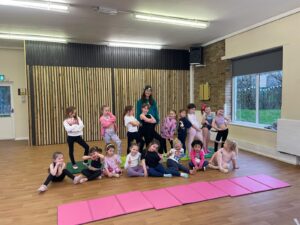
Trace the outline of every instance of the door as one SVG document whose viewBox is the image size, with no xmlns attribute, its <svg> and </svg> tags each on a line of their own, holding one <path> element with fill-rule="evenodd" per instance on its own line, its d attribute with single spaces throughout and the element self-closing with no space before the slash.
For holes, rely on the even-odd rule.
<svg viewBox="0 0 300 225">
<path fill-rule="evenodd" d="M 0 83 L 0 140 L 9 139 L 15 139 L 14 118 L 13 114 L 14 114 L 13 106 L 12 85 L 13 84 Z"/>
</svg>

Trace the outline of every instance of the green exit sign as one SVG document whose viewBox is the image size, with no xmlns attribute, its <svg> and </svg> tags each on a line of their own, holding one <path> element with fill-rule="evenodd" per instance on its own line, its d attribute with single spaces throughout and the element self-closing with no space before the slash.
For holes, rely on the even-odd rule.
<svg viewBox="0 0 300 225">
<path fill-rule="evenodd" d="M 5 76 L 1 74 L 0 75 L 0 81 L 4 81 L 5 80 Z"/>
</svg>

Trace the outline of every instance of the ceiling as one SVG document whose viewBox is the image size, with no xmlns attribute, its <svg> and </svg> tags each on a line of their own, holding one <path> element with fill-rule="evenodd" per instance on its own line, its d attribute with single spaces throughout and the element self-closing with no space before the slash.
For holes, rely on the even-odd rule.
<svg viewBox="0 0 300 225">
<path fill-rule="evenodd" d="M 228 0 L 224 1 L 218 0 L 67 0 L 69 1 L 57 0 L 57 2 L 65 2 L 71 4 L 70 13 L 61 13 L 44 11 L 40 10 L 5 6 L 0 6 L 0 33 L 20 33 L 25 34 L 64 37 L 68 38 L 72 42 L 102 44 L 109 41 L 115 41 L 149 43 L 163 44 L 165 48 L 187 48 L 193 45 L 203 44 L 253 25 L 278 15 L 300 7 L 300 0 L 253 0 L 249 1 L 245 0 Z M 99 13 L 94 9 L 98 6 L 106 7 L 128 12 L 132 11 L 203 20 L 210 22 L 210 26 L 204 30 L 179 26 L 145 22 L 134 20 L 132 14 L 128 13 L 120 13 L 113 16 Z M 0 46 L 7 42 L 0 40 Z"/>
</svg>

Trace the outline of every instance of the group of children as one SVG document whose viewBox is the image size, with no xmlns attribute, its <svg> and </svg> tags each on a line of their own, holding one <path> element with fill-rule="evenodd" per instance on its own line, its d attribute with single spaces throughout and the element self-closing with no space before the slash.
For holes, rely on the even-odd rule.
<svg viewBox="0 0 300 225">
<path fill-rule="evenodd" d="M 161 127 L 161 135 L 156 132 L 155 127 L 157 120 L 152 115 L 148 113 L 150 107 L 147 103 L 142 105 L 141 113 L 136 119 L 134 113 L 134 107 L 130 105 L 125 107 L 124 116 L 124 122 L 127 129 L 128 144 L 126 161 L 124 167 L 128 176 L 138 176 L 165 177 L 180 176 L 186 178 L 200 170 L 204 170 L 208 167 L 219 170 L 225 173 L 229 171 L 229 163 L 232 162 L 234 169 L 238 168 L 236 161 L 238 150 L 235 142 L 226 139 L 228 134 L 227 120 L 222 109 L 218 110 L 214 118 L 209 107 L 205 108 L 202 123 L 197 120 L 195 113 L 196 106 L 192 103 L 187 106 L 188 110 L 180 110 L 178 122 L 175 110 L 171 110 L 168 115 L 164 120 Z M 67 140 L 69 148 L 69 155 L 74 169 L 79 169 L 74 158 L 74 143 L 76 142 L 84 148 L 83 164 L 87 167 L 81 171 L 82 175 L 74 176 L 67 170 L 63 159 L 63 155 L 60 151 L 53 154 L 53 161 L 49 167 L 49 174 L 45 182 L 37 191 L 43 192 L 47 190 L 47 186 L 51 181 L 56 182 L 62 181 L 66 175 L 72 179 L 74 184 L 83 183 L 90 180 L 101 179 L 103 175 L 110 177 L 118 177 L 122 174 L 121 163 L 121 141 L 117 134 L 116 118 L 110 111 L 110 107 L 106 105 L 101 108 L 102 113 L 99 119 L 101 130 L 101 134 L 106 144 L 104 156 L 101 148 L 95 147 L 89 148 L 88 144 L 82 139 L 82 130 L 84 126 L 81 119 L 77 116 L 76 109 L 72 107 L 67 108 L 66 112 L 67 116 L 63 123 L 68 135 Z M 215 144 L 215 152 L 209 162 L 205 160 L 205 156 L 208 152 L 209 131 L 213 127 L 217 133 Z M 186 156 L 186 148 L 185 143 L 188 134 L 188 150 L 190 161 L 187 167 L 181 164 L 180 159 Z M 169 141 L 171 146 L 171 151 L 167 152 L 166 142 Z M 163 156 L 166 156 L 166 167 L 162 165 Z M 111 141 L 115 142 L 118 150 L 118 154 L 115 153 L 115 148 Z M 218 151 L 218 143 L 221 142 L 223 148 Z M 174 138 L 176 130 L 178 138 Z M 145 143 L 147 148 L 143 151 Z"/>
</svg>

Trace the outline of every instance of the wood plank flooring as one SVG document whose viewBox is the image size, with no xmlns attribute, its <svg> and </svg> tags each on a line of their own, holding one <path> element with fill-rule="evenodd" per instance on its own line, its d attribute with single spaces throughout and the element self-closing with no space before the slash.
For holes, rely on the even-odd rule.
<svg viewBox="0 0 300 225">
<path fill-rule="evenodd" d="M 174 178 L 105 178 L 101 180 L 88 182 L 80 185 L 75 185 L 67 178 L 61 183 L 50 184 L 47 192 L 43 194 L 37 194 L 36 190 L 43 182 L 47 175 L 47 169 L 51 161 L 52 151 L 62 151 L 65 155 L 65 161 L 69 161 L 67 144 L 33 147 L 28 146 L 26 141 L 0 141 L 0 162 L 1 168 L 0 181 L 0 225 L 25 225 L 29 224 L 52 225 L 57 224 L 57 206 L 61 204 L 79 200 L 88 199 L 136 190 L 146 190 L 198 181 L 210 181 L 225 178 L 243 176 L 263 173 L 291 183 L 292 187 L 233 198 L 222 198 L 158 211 L 149 210 L 96 222 L 90 224 L 127 225 L 131 224 L 146 225 L 158 224 L 169 225 L 191 225 L 206 224 L 215 225 L 219 224 L 226 225 L 254 224 L 259 225 L 295 225 L 294 218 L 300 219 L 300 166 L 295 166 L 246 152 L 240 151 L 238 162 L 241 168 L 228 174 L 223 174 L 217 171 L 211 170 L 200 172 L 188 179 L 178 177 Z M 75 158 L 79 161 L 84 151 L 76 144 L 75 151 Z M 91 142 L 89 146 L 96 145 L 103 147 L 103 143 Z M 124 150 L 126 141 L 124 139 Z"/>
</svg>

